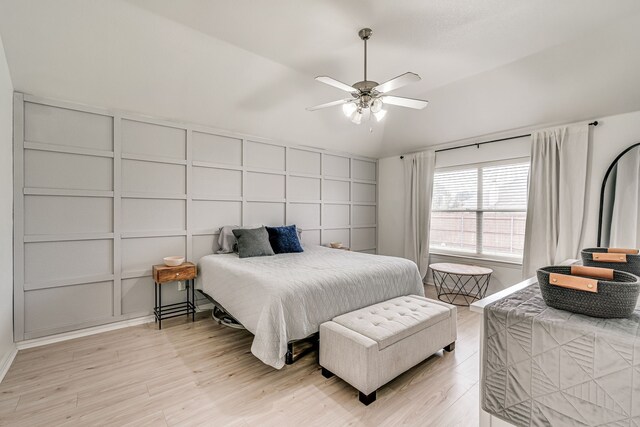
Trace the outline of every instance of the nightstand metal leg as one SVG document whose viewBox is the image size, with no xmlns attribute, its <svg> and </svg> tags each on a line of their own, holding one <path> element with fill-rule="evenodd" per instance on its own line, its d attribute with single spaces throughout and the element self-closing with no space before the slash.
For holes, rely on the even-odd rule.
<svg viewBox="0 0 640 427">
<path fill-rule="evenodd" d="M 191 299 L 193 307 L 192 316 L 192 321 L 195 322 L 195 311 L 196 307 L 195 294 L 195 279 L 191 279 Z"/>
<path fill-rule="evenodd" d="M 189 280 L 185 280 L 184 283 L 185 283 L 186 299 L 186 315 L 187 319 L 189 318 L 190 310 L 189 311 L 190 303 L 190 282 Z"/>
<path fill-rule="evenodd" d="M 162 325 L 161 327 L 162 317 L 162 286 L 159 286 L 158 291 L 158 322 L 159 328 L 161 331 Z"/>
<path fill-rule="evenodd" d="M 158 293 L 158 286 L 157 282 L 154 281 L 154 323 L 157 323 L 158 321 L 157 311 L 158 303 L 157 305 Z"/>
</svg>

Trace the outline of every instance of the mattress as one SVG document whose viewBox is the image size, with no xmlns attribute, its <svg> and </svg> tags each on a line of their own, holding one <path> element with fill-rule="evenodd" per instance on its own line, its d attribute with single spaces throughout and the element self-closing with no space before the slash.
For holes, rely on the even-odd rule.
<svg viewBox="0 0 640 427">
<path fill-rule="evenodd" d="M 206 256 L 200 259 L 197 287 L 221 304 L 228 312 L 242 323 L 254 336 L 251 350 L 254 355 L 266 364 L 280 369 L 284 364 L 288 341 L 305 338 L 318 331 L 320 324 L 342 314 L 399 296 L 412 295 L 424 296 L 424 289 L 418 269 L 414 262 L 401 258 L 373 255 L 339 250 L 318 246 L 310 246 L 302 253 L 280 254 L 271 256 L 240 259 L 236 254 L 218 254 Z"/>
</svg>

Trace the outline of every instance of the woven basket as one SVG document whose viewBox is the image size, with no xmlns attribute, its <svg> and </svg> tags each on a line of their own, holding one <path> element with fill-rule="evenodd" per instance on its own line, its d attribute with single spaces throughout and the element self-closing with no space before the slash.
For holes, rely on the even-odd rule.
<svg viewBox="0 0 640 427">
<path fill-rule="evenodd" d="M 584 265 L 588 266 L 612 269 L 631 273 L 640 276 L 640 256 L 637 249 L 605 248 L 588 248 L 581 251 L 582 260 Z"/>
<path fill-rule="evenodd" d="M 640 292 L 640 278 L 628 272 L 600 268 L 577 266 L 550 266 L 538 270 L 537 275 L 540 289 L 545 302 L 550 307 L 599 318 L 622 318 L 629 317 L 633 314 Z"/>
</svg>

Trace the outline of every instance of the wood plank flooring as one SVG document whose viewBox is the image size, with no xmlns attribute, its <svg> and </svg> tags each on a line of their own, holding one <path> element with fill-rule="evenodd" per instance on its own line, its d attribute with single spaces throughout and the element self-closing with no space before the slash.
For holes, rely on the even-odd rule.
<svg viewBox="0 0 640 427">
<path fill-rule="evenodd" d="M 367 408 L 358 402 L 356 390 L 338 378 L 325 379 L 320 373 L 316 353 L 307 355 L 293 365 L 277 370 L 263 364 L 250 353 L 252 334 L 217 325 L 207 313 L 201 313 L 194 324 L 181 318 L 163 322 L 163 331 L 158 331 L 153 323 L 20 351 L 0 387 L 0 425 L 23 426 L 109 425 L 120 426 L 171 426 L 194 425 L 229 426 L 386 426 L 405 425 L 428 426 L 478 426 L 479 316 L 465 308 L 458 308 L 458 340 L 454 352 L 445 354 L 441 351 L 391 382 L 378 391 L 378 400 Z M 433 287 L 426 286 L 428 296 L 433 297 Z"/>
</svg>

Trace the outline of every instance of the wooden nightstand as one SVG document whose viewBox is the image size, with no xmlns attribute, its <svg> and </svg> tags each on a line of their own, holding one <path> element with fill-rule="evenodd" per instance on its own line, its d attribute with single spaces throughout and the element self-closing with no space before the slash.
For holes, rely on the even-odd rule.
<svg viewBox="0 0 640 427">
<path fill-rule="evenodd" d="M 162 320 L 183 315 L 192 316 L 192 321 L 195 321 L 195 284 L 194 280 L 197 275 L 197 267 L 192 263 L 186 262 L 179 266 L 171 267 L 164 265 L 153 265 L 154 291 L 155 291 L 154 312 L 155 320 L 158 324 L 160 330 Z M 162 306 L 162 285 L 166 283 L 185 280 L 186 286 L 186 301 Z"/>
</svg>

